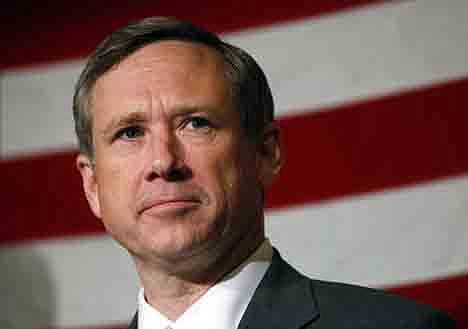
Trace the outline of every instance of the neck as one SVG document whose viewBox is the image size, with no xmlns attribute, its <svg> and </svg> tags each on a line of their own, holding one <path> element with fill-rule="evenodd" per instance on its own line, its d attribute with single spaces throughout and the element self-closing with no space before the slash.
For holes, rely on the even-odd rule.
<svg viewBox="0 0 468 329">
<path fill-rule="evenodd" d="M 238 242 L 235 247 L 226 249 L 223 253 L 218 252 L 216 257 L 205 258 L 200 261 L 194 261 L 198 257 L 191 257 L 188 262 L 181 261 L 181 262 L 172 261 L 170 266 L 166 263 L 162 265 L 160 262 L 150 262 L 134 256 L 137 270 L 145 292 L 146 301 L 169 319 L 174 321 L 202 296 L 206 291 L 249 257 L 261 244 L 264 240 L 263 234 L 254 239 L 250 236 L 243 241 Z"/>
<path fill-rule="evenodd" d="M 146 276 L 140 274 L 142 284 L 144 288 L 144 296 L 148 304 L 149 304 L 167 317 L 170 321 L 175 321 L 210 288 L 214 284 L 206 283 L 193 283 L 175 276 L 158 275 L 154 271 L 150 279 L 146 278 Z"/>
</svg>

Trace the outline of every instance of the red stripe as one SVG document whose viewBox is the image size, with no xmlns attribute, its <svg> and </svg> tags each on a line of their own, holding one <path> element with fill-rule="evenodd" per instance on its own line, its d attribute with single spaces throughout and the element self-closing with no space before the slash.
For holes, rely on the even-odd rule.
<svg viewBox="0 0 468 329">
<path fill-rule="evenodd" d="M 468 78 L 427 89 L 345 106 L 329 111 L 284 118 L 280 122 L 287 151 L 287 161 L 268 199 L 268 207 L 285 207 L 402 186 L 460 174 L 468 173 L 468 139 L 465 134 L 468 115 L 464 104 L 468 89 Z M 3 175 L 0 195 L 3 223 L 0 227 L 0 243 L 103 232 L 101 224 L 91 215 L 82 192 L 79 175 L 74 166 L 74 152 L 55 154 L 0 162 L 0 171 Z"/>
<path fill-rule="evenodd" d="M 423 283 L 399 286 L 388 289 L 390 291 L 399 295 L 408 297 L 410 299 L 434 306 L 436 308 L 446 312 L 457 321 L 458 328 L 461 329 L 463 328 L 468 329 L 468 273 L 461 275 Z"/>
<path fill-rule="evenodd" d="M 75 152 L 67 152 L 20 159 L 13 161 L 6 161 L 0 162 L 0 171 L 2 175 L 2 188 L 0 192 L 0 200 L 2 200 L 2 208 L 6 210 L 2 215 L 3 223 L 0 227 L 0 244 L 16 241 L 60 237 L 104 232 L 104 228 L 99 220 L 93 217 L 89 209 L 81 187 L 81 180 L 75 166 Z"/>
<path fill-rule="evenodd" d="M 268 206 L 274 208 L 296 205 L 412 184 L 449 176 L 468 173 L 468 143 L 467 132 L 468 112 L 465 105 L 468 88 L 468 78 L 423 90 L 407 92 L 403 94 L 347 105 L 332 111 L 314 113 L 287 118 L 280 121 L 286 152 L 286 164 L 272 190 L 268 200 Z"/>
<path fill-rule="evenodd" d="M 261 26 L 334 12 L 368 4 L 384 2 L 383 0 L 322 0 L 316 1 L 291 0 L 286 3 L 282 1 L 262 0 L 252 1 L 248 0 L 226 1 L 200 0 L 189 5 L 183 1 L 164 0 L 156 1 L 138 1 L 130 3 L 122 0 L 91 2 L 82 1 L 73 6 L 68 1 L 48 1 L 46 5 L 36 1 L 12 1 L 2 4 L 2 29 L 0 29 L 0 40 L 4 40 L 8 46 L 0 61 L 0 69 L 84 57 L 109 33 L 119 27 L 126 25 L 128 21 L 154 15 L 168 15 L 191 21 L 219 33 Z"/>
</svg>

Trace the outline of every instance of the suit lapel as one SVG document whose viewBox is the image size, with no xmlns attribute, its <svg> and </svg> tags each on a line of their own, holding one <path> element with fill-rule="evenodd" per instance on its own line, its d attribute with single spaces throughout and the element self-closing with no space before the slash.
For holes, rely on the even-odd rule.
<svg viewBox="0 0 468 329">
<path fill-rule="evenodd" d="M 138 327 L 137 321 L 138 319 L 138 313 L 135 313 L 135 314 L 130 324 L 129 325 L 128 329 L 137 329 Z"/>
<path fill-rule="evenodd" d="M 311 281 L 300 274 L 282 259 L 277 250 L 274 249 L 272 263 L 255 292 L 239 324 L 238 329 L 296 329 L 318 318 L 319 313 L 316 300 L 313 293 Z M 127 329 L 137 329 L 137 314 L 136 313 Z"/>
<path fill-rule="evenodd" d="M 314 320 L 318 317 L 319 313 L 317 305 L 312 289 L 312 284 L 310 280 L 300 274 L 282 259 L 277 250 L 275 248 L 271 265 L 255 292 L 240 322 L 238 329 L 282 329 L 286 328 L 291 329 L 296 329 Z"/>
</svg>

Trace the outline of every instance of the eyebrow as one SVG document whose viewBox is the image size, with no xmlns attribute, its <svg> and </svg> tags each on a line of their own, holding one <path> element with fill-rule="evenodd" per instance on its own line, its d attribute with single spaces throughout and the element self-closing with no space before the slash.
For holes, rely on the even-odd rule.
<svg viewBox="0 0 468 329">
<path fill-rule="evenodd" d="M 110 121 L 103 129 L 99 131 L 100 135 L 105 136 L 111 136 L 116 129 L 123 127 L 144 123 L 150 121 L 150 114 L 144 111 L 140 110 L 136 110 L 124 114 L 114 118 L 110 120 Z M 209 106 L 183 106 L 174 111 L 173 116 L 178 116 L 189 115 L 193 113 L 200 112 L 210 112 L 214 114 L 218 112 L 218 108 Z"/>
<path fill-rule="evenodd" d="M 130 112 L 120 116 L 112 119 L 101 131 L 100 129 L 100 134 L 104 136 L 108 136 L 112 134 L 118 128 L 136 124 L 143 123 L 149 121 L 148 114 L 147 112 L 137 110 L 137 111 Z"/>
</svg>

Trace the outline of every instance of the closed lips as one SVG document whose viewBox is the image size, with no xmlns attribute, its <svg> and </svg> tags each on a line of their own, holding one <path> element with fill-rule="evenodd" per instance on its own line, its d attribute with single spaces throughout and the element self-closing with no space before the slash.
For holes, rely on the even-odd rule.
<svg viewBox="0 0 468 329">
<path fill-rule="evenodd" d="M 202 202 L 194 196 L 190 195 L 191 196 L 180 196 L 157 198 L 151 199 L 153 198 L 146 199 L 142 202 L 139 208 L 139 214 L 149 209 L 162 206 L 167 206 L 181 204 L 199 204 Z"/>
</svg>

